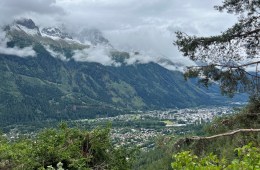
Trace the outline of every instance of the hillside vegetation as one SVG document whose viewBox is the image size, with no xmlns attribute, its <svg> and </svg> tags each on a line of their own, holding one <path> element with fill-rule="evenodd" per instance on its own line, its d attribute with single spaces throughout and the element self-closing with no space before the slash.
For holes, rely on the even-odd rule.
<svg viewBox="0 0 260 170">
<path fill-rule="evenodd" d="M 30 170 L 34 169 L 41 170 L 61 167 L 65 169 L 76 170 L 80 169 L 84 170 L 97 169 L 115 169 L 119 170 L 130 169 L 132 161 L 133 149 L 132 151 L 121 148 L 113 148 L 110 141 L 109 132 L 109 128 L 102 129 L 98 128 L 92 131 L 91 132 L 74 128 L 68 128 L 65 124 L 61 124 L 59 128 L 43 130 L 33 138 L 24 136 L 14 141 L 1 136 L 0 141 L 0 169 L 9 170 Z"/>
</svg>

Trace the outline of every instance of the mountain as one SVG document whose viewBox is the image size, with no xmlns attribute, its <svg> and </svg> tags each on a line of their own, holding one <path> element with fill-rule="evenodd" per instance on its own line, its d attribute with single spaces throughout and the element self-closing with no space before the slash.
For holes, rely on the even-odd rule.
<svg viewBox="0 0 260 170">
<path fill-rule="evenodd" d="M 31 19 L 19 19 L 21 20 L 17 20 L 13 22 L 14 23 L 10 25 L 5 28 L 7 30 L 15 30 L 26 33 L 27 34 L 32 35 L 36 35 L 41 36 L 40 30 L 39 29 Z"/>
<path fill-rule="evenodd" d="M 189 81 L 185 81 L 181 72 L 175 71 L 171 71 L 155 63 L 140 64 L 136 63 L 129 65 L 124 62 L 131 57 L 130 53 L 121 52 L 109 47 L 110 51 L 107 54 L 116 65 L 105 65 L 95 62 L 91 62 L 83 60 L 79 61 L 82 57 L 88 58 L 88 52 L 96 48 L 73 39 L 57 37 L 54 30 L 53 34 L 49 36 L 42 35 L 43 33 L 52 32 L 50 28 L 40 33 L 32 34 L 32 30 L 37 31 L 40 29 L 30 20 L 22 20 L 25 22 L 18 22 L 5 28 L 6 36 L 6 49 L 22 50 L 31 47 L 36 56 L 25 56 L 21 57 L 16 54 L 0 52 L 0 125 L 6 125 L 16 123 L 22 123 L 34 121 L 91 118 L 107 116 L 111 116 L 136 110 L 153 109 L 160 109 L 182 107 L 190 107 L 202 105 L 213 105 L 222 104 L 227 100 L 222 97 L 216 97 L 204 89 L 198 88 L 195 83 Z M 81 57 L 74 57 L 81 51 L 85 51 Z M 56 38 L 52 38 L 55 34 Z"/>
<path fill-rule="evenodd" d="M 46 27 L 48 28 L 43 28 L 41 31 L 42 35 L 53 37 L 55 37 L 63 39 L 69 38 L 67 39 L 72 39 L 72 37 L 67 33 L 62 31 L 58 28 L 54 27 L 55 28 L 51 27 Z"/>
<path fill-rule="evenodd" d="M 108 40 L 105 38 L 100 30 L 92 28 L 93 29 L 88 29 L 84 28 L 84 29 L 79 32 L 79 33 L 74 35 L 80 42 L 84 43 L 88 42 L 94 45 L 100 44 L 109 45 L 110 45 Z"/>
</svg>

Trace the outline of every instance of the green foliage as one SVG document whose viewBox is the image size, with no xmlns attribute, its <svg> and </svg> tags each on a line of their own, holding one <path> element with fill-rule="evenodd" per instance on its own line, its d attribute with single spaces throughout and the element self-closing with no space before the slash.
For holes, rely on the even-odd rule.
<svg viewBox="0 0 260 170">
<path fill-rule="evenodd" d="M 173 169 L 179 170 L 183 169 L 184 170 L 209 169 L 215 170 L 222 169 L 218 166 L 219 162 L 219 161 L 214 154 L 213 156 L 212 154 L 208 156 L 203 158 L 199 158 L 198 156 L 192 154 L 188 151 L 185 151 L 172 156 L 175 161 L 171 164 L 171 165 Z"/>
<path fill-rule="evenodd" d="M 239 148 L 234 149 L 237 154 L 237 157 L 229 163 L 224 158 L 220 159 L 215 155 L 211 154 L 208 155 L 204 157 L 199 157 L 195 155 L 188 151 L 186 151 L 173 155 L 174 163 L 173 161 L 171 165 L 173 169 L 178 170 L 209 170 L 207 169 L 214 170 L 245 170 L 243 169 L 250 170 L 256 170 L 260 169 L 260 149 L 252 146 L 252 144 L 249 144 Z"/>
<path fill-rule="evenodd" d="M 260 113 L 260 97 L 256 95 L 252 96 L 251 95 L 249 102 L 249 103 L 246 107 L 244 111 L 244 112 L 253 113 Z"/>
<path fill-rule="evenodd" d="M 170 164 L 172 160 L 171 158 L 172 154 L 174 151 L 172 146 L 174 143 L 176 139 L 175 138 L 165 137 L 159 137 L 156 143 L 156 145 L 154 149 L 147 152 L 140 152 L 137 156 L 136 160 L 133 165 L 133 168 L 131 169 L 140 170 L 170 170 L 171 168 Z"/>
<path fill-rule="evenodd" d="M 74 170 L 80 169 L 84 170 L 91 169 L 107 169 L 124 170 L 130 169 L 131 163 L 131 152 L 125 149 L 117 148 L 113 148 L 110 141 L 109 132 L 109 128 L 102 129 L 98 128 L 90 132 L 73 128 L 68 128 L 65 124 L 61 124 L 58 129 L 46 129 L 41 132 L 33 139 L 19 139 L 18 141 L 10 142 L 3 138 L 0 141 L 0 169 L 25 169 L 23 170 L 32 169 L 56 169 L 61 170 L 62 168 L 67 169 Z"/>
</svg>

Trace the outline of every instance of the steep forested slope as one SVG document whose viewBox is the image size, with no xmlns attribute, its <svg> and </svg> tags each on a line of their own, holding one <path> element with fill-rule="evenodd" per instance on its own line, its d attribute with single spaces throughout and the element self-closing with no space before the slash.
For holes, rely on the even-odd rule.
<svg viewBox="0 0 260 170">
<path fill-rule="evenodd" d="M 224 103 L 226 99 L 214 96 L 215 88 L 209 91 L 198 88 L 194 82 L 185 81 L 181 72 L 168 70 L 158 64 L 152 62 L 143 64 L 137 63 L 129 64 L 125 61 L 131 57 L 128 53 L 118 51 L 106 43 L 103 48 L 109 49 L 108 56 L 118 65 L 103 65 L 96 62 L 79 61 L 75 54 L 84 49 L 98 50 L 99 46 L 90 46 L 71 39 L 66 39 L 57 37 L 53 38 L 49 36 L 42 36 L 38 27 L 34 24 L 32 20 L 25 20 L 5 28 L 6 38 L 6 47 L 8 52 L 11 49 L 18 51 L 25 48 L 30 48 L 35 52 L 35 56 L 19 56 L 15 54 L 9 54 L 0 51 L 0 120 L 1 124 L 47 120 L 75 119 L 84 118 L 93 118 L 103 116 L 112 116 L 121 113 L 126 113 L 131 110 L 148 109 L 159 109 L 181 107 L 189 107 L 201 105 L 207 105 Z M 88 53 L 85 52 L 82 57 L 88 58 Z"/>
</svg>

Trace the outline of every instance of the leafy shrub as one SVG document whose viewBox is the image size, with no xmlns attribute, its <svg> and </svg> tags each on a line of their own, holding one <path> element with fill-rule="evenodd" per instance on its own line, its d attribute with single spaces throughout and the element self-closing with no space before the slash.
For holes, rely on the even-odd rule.
<svg viewBox="0 0 260 170">
<path fill-rule="evenodd" d="M 237 155 L 237 157 L 229 163 L 227 162 L 225 158 L 219 159 L 216 155 L 210 154 L 207 156 L 203 157 L 199 157 L 195 155 L 188 151 L 181 152 L 177 154 L 173 155 L 174 162 L 171 163 L 172 168 L 176 170 L 223 170 L 221 169 L 230 170 L 259 170 L 260 168 L 260 148 L 253 147 L 251 143 L 240 148 L 235 148 L 235 152 Z"/>
<path fill-rule="evenodd" d="M 130 159 L 130 152 L 127 150 L 119 148 L 113 148 L 111 143 L 109 134 L 110 130 L 109 128 L 103 128 L 105 129 L 98 128 L 92 131 L 81 130 L 77 128 L 68 128 L 65 124 L 61 124 L 58 129 L 46 129 L 36 135 L 36 137 L 32 139 L 20 139 L 17 141 L 11 142 L 4 138 L 0 138 L 0 169 L 24 170 L 33 169 L 37 169 L 41 170 L 48 169 L 59 169 L 57 170 L 66 169 L 75 170 L 104 169 L 125 170 L 130 169 L 130 164 L 132 160 Z"/>
</svg>

